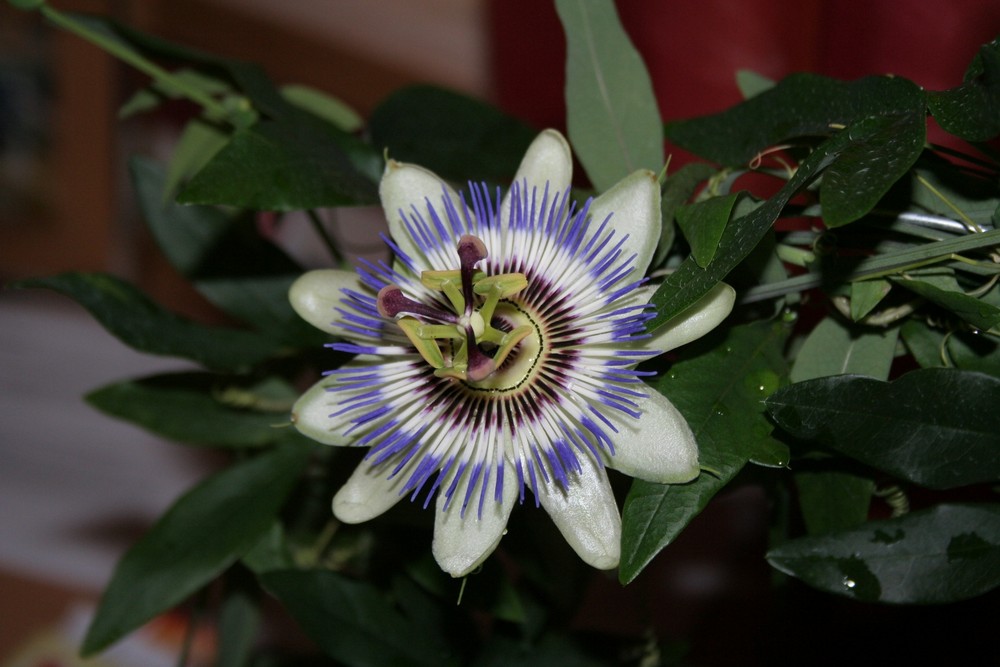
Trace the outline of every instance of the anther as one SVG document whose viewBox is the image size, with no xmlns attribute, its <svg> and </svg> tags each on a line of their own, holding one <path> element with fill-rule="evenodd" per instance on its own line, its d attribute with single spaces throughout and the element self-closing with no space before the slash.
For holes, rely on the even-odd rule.
<svg viewBox="0 0 1000 667">
<path fill-rule="evenodd" d="M 418 302 L 407 297 L 397 285 L 391 284 L 382 288 L 377 295 L 376 302 L 378 311 L 383 317 L 394 318 L 403 315 L 408 315 L 431 321 L 454 322 L 456 318 L 451 314 Z"/>
</svg>

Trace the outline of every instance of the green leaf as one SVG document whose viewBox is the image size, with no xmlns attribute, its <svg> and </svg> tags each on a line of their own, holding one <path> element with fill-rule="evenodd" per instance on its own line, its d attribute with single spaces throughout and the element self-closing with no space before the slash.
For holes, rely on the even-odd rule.
<svg viewBox="0 0 1000 667">
<path fill-rule="evenodd" d="M 775 195 L 752 211 L 730 222 L 725 228 L 714 260 L 706 268 L 699 267 L 693 259 L 686 260 L 666 278 L 651 298 L 650 303 L 656 307 L 656 316 L 647 323 L 648 330 L 654 330 L 685 310 L 725 278 L 728 273 L 750 254 L 765 235 L 791 198 L 807 185 L 853 143 L 864 140 L 871 133 L 877 133 L 881 127 L 881 118 L 861 120 L 849 130 L 837 134 L 816 148 L 799 166 L 793 175 Z"/>
<path fill-rule="evenodd" d="M 799 438 L 817 441 L 841 453 L 880 470 L 929 488 L 944 489 L 1000 479 L 1000 412 L 996 409 L 1000 380 L 984 374 L 948 369 L 924 369 L 910 372 L 891 383 L 858 376 L 838 376 L 800 382 L 780 390 L 766 400 L 768 410 L 778 426 Z"/>
<path fill-rule="evenodd" d="M 684 166 L 666 179 L 661 196 L 661 211 L 662 227 L 657 251 L 651 267 L 660 267 L 670 251 L 674 235 L 674 224 L 675 214 L 682 204 L 690 199 L 700 183 L 717 173 L 715 168 L 705 163 L 694 162 Z"/>
<path fill-rule="evenodd" d="M 83 643 L 83 655 L 93 655 L 180 602 L 215 578 L 258 542 L 270 527 L 278 511 L 293 487 L 310 452 L 310 447 L 288 445 L 235 465 L 209 478 L 181 497 L 139 542 L 130 549 L 118 564 Z"/>
<path fill-rule="evenodd" d="M 769 552 L 767 558 L 771 565 L 821 590 L 864 601 L 910 604 L 950 603 L 980 595 L 1000 586 L 1000 505 L 944 505 L 897 518 L 869 523 L 857 528 L 821 536 L 806 537 L 787 542 Z"/>
<path fill-rule="evenodd" d="M 227 448 L 259 447 L 296 440 L 297 432 L 289 427 L 289 411 L 298 394 L 281 380 L 280 393 L 254 386 L 247 386 L 245 381 L 202 373 L 174 373 L 116 383 L 90 393 L 85 398 L 90 404 L 108 414 L 133 423 L 169 439 L 193 445 Z"/>
<path fill-rule="evenodd" d="M 261 576 L 262 585 L 277 597 L 305 631 L 327 655 L 347 665 L 378 667 L 382 665 L 407 666 L 429 665 L 435 667 L 446 664 L 448 649 L 440 637 L 428 633 L 413 620 L 398 612 L 385 596 L 370 584 L 351 580 L 332 571 L 311 571 L 289 570 L 270 572 Z"/>
<path fill-rule="evenodd" d="M 281 87 L 280 91 L 282 96 L 293 105 L 307 111 L 346 132 L 355 132 L 361 129 L 364 121 L 354 110 L 341 100 L 309 86 L 292 84 Z"/>
<path fill-rule="evenodd" d="M 245 570 L 236 569 L 232 576 L 227 577 L 227 592 L 220 606 L 218 625 L 218 657 L 215 667 L 246 667 L 258 638 L 258 631 L 261 624 L 260 591 L 253 579 Z"/>
<path fill-rule="evenodd" d="M 256 544 L 243 557 L 241 562 L 248 568 L 258 575 L 269 571 L 290 569 L 295 567 L 296 563 L 291 547 L 286 539 L 283 524 L 280 519 L 275 521 L 269 529 Z"/>
<path fill-rule="evenodd" d="M 850 284 L 850 307 L 851 319 L 857 322 L 869 314 L 891 290 L 891 284 L 888 280 L 880 279 L 872 279 L 874 280 L 856 281 Z"/>
<path fill-rule="evenodd" d="M 774 80 L 751 70 L 738 70 L 736 73 L 736 82 L 741 94 L 744 99 L 749 99 L 774 87 L 776 83 Z"/>
<path fill-rule="evenodd" d="M 369 147 L 331 124 L 303 111 L 294 108 L 276 120 L 263 119 L 249 127 L 237 129 L 226 146 L 219 150 L 203 168 L 191 178 L 178 196 L 179 203 L 225 205 L 258 210 L 286 211 L 346 205 L 364 205 L 377 203 L 377 187 L 381 158 Z"/>
<path fill-rule="evenodd" d="M 870 212 L 895 182 L 904 176 L 920 156 L 925 142 L 926 124 L 923 105 L 919 105 L 908 113 L 883 116 L 872 122 L 876 127 L 867 136 L 852 143 L 825 172 L 820 189 L 823 222 L 829 227 L 838 227 L 857 220 Z M 843 131 L 852 132 L 852 127 Z"/>
<path fill-rule="evenodd" d="M 768 466 L 787 465 L 788 449 L 770 437 L 772 426 L 763 414 L 762 399 L 776 389 L 787 370 L 783 355 L 783 347 L 789 333 L 789 325 L 761 322 L 731 328 L 726 338 L 709 351 L 697 353 L 706 344 L 700 341 L 684 349 L 690 357 L 678 362 L 652 386 L 667 396 L 684 416 L 695 434 L 699 446 L 701 466 L 714 472 L 704 472 L 692 482 L 681 485 L 665 485 L 639 481 L 633 483 L 623 509 L 622 555 L 619 576 L 621 583 L 631 582 L 661 549 L 667 546 L 705 506 L 749 461 Z"/>
<path fill-rule="evenodd" d="M 217 125 L 196 117 L 188 122 L 176 143 L 162 187 L 162 202 L 170 202 L 175 196 L 180 186 L 203 167 L 228 143 L 230 135 Z M 141 158 L 133 158 L 130 164 L 135 181 L 135 163 Z"/>
<path fill-rule="evenodd" d="M 609 0 L 556 0 L 556 7 L 566 35 L 567 48 L 566 97 L 568 134 L 575 152 L 596 190 L 604 191 L 633 171 L 644 168 L 658 172 L 664 163 L 662 123 L 650 78 L 641 58 L 622 27 L 613 3 Z"/>
<path fill-rule="evenodd" d="M 946 332 L 933 329 L 925 322 L 910 319 L 903 326 L 901 332 L 905 344 L 920 366 L 926 368 L 952 366 L 962 370 L 977 371 L 1000 377 L 1000 337 L 976 333 L 962 329 Z"/>
<path fill-rule="evenodd" d="M 814 74 L 794 74 L 784 79 L 773 87 L 721 113 L 667 124 L 666 132 L 670 141 L 701 156 L 727 166 L 744 167 L 766 148 L 805 137 L 829 137 L 843 131 L 836 129 L 878 116 L 923 115 L 924 103 L 923 93 L 915 84 L 901 77 L 869 77 L 850 82 L 844 82 Z"/>
<path fill-rule="evenodd" d="M 734 193 L 722 196 L 714 197 L 679 208 L 676 213 L 677 222 L 690 246 L 696 263 L 703 268 L 711 262 L 715 255 L 721 238 L 737 200 L 744 194 Z"/>
<path fill-rule="evenodd" d="M 876 330 L 872 329 L 846 325 L 837 317 L 827 317 L 820 321 L 807 337 L 797 354 L 790 375 L 790 380 L 794 383 L 821 377 L 845 374 L 860 374 L 883 380 L 887 379 L 894 356 L 898 333 L 898 328 Z"/>
<path fill-rule="evenodd" d="M 227 328 L 204 326 L 178 316 L 161 308 L 136 287 L 122 280 L 107 274 L 66 273 L 55 276 L 14 282 L 14 287 L 51 289 L 72 298 L 89 311 L 109 332 L 134 349 L 153 354 L 184 357 L 219 370 L 245 370 L 275 354 L 277 350 L 274 342 L 252 332 Z"/>
<path fill-rule="evenodd" d="M 129 163 L 132 180 L 145 219 L 159 246 L 173 266 L 187 278 L 202 279 L 224 276 L 300 275 L 302 269 L 282 251 L 257 233 L 253 216 L 235 213 L 210 206 L 183 206 L 164 200 L 166 177 L 162 166 L 151 160 L 136 157 Z"/>
<path fill-rule="evenodd" d="M 374 149 L 385 151 L 395 160 L 419 164 L 448 179 L 461 183 L 469 181 L 485 181 L 506 184 L 512 179 L 526 150 L 537 133 L 524 123 L 481 101 L 447 90 L 430 86 L 412 86 L 396 91 L 376 108 L 368 122 Z"/>
<path fill-rule="evenodd" d="M 325 336 L 302 320 L 293 310 L 288 300 L 288 290 L 303 270 L 280 249 L 259 235 L 252 215 L 235 215 L 214 207 L 182 206 L 164 200 L 163 189 L 167 187 L 162 168 L 151 160 L 133 159 L 131 169 L 134 186 L 147 224 L 167 258 L 209 301 L 276 340 L 298 347 L 318 346 L 325 342 Z"/>
<path fill-rule="evenodd" d="M 935 119 L 943 129 L 968 141 L 977 142 L 986 141 L 1000 134 L 1000 38 L 981 47 L 966 73 L 965 82 L 956 88 L 940 92 L 928 92 L 928 106 Z"/>
<path fill-rule="evenodd" d="M 820 471 L 799 471 L 795 473 L 794 478 L 798 493 L 798 500 L 807 531 L 811 534 L 822 534 L 853 528 L 865 522 L 867 518 L 872 495 L 875 490 L 875 484 L 871 479 L 850 473 L 831 470 Z"/>
<path fill-rule="evenodd" d="M 472 664 L 475 667 L 507 667 L 514 665 L 521 667 L 549 667 L 555 665 L 562 667 L 602 667 L 610 663 L 587 654 L 580 642 L 573 641 L 570 637 L 549 633 L 544 635 L 534 642 L 515 641 L 506 637 L 499 633 L 493 633 L 483 651 Z"/>
<path fill-rule="evenodd" d="M 846 326 L 836 317 L 827 317 L 814 328 L 796 354 L 789 378 L 794 383 L 822 377 L 847 373 L 858 373 L 884 380 L 888 378 L 898 336 L 898 329 L 875 331 Z M 865 521 L 875 486 L 873 480 L 850 473 L 834 470 L 800 470 L 794 476 L 798 492 L 798 501 L 807 529 L 811 534 L 824 533 L 853 527 Z"/>
<path fill-rule="evenodd" d="M 209 96 L 217 96 L 231 91 L 230 86 L 225 82 L 215 77 L 204 74 L 195 70 L 185 68 L 171 72 L 173 78 L 169 81 L 154 82 L 151 86 L 138 90 L 119 110 L 119 119 L 124 119 L 136 114 L 154 109 L 159 106 L 164 99 L 178 99 L 185 98 L 185 89 L 196 89 Z"/>
<path fill-rule="evenodd" d="M 982 330 L 989 330 L 1000 325 L 1000 308 L 982 300 L 951 289 L 944 289 L 929 281 L 908 277 L 894 278 L 895 283 L 954 313 L 970 324 Z"/>
</svg>

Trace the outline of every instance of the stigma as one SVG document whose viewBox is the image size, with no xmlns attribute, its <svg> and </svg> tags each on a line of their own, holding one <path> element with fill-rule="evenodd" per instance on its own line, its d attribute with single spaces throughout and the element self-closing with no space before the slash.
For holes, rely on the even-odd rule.
<svg viewBox="0 0 1000 667">
<path fill-rule="evenodd" d="M 458 269 L 427 271 L 421 272 L 420 281 L 424 287 L 442 294 L 444 298 L 435 304 L 423 303 L 406 296 L 398 285 L 390 284 L 380 289 L 376 302 L 379 314 L 394 319 L 424 361 L 432 367 L 436 376 L 464 381 L 474 387 L 489 380 L 504 364 L 522 341 L 536 333 L 537 327 L 533 322 L 505 315 L 509 309 L 503 305 L 517 296 L 529 283 L 523 273 L 504 273 L 490 276 L 476 266 L 489 255 L 485 244 L 477 237 L 466 233 L 457 242 Z"/>
</svg>

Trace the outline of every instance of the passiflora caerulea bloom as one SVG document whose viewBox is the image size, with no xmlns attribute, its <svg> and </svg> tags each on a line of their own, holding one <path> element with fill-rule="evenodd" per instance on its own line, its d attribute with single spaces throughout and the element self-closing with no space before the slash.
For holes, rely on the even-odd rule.
<svg viewBox="0 0 1000 667">
<path fill-rule="evenodd" d="M 644 276 L 660 233 L 660 194 L 655 174 L 638 170 L 600 196 L 578 207 L 569 200 L 572 164 L 568 142 L 555 130 L 540 134 L 529 147 L 508 193 L 502 198 L 479 185 L 460 195 L 433 173 L 417 166 L 389 161 L 380 184 L 380 196 L 388 221 L 395 263 L 364 263 L 357 271 L 323 270 L 307 273 L 291 287 L 291 303 L 304 319 L 343 340 L 329 347 L 358 355 L 344 367 L 331 371 L 297 401 L 292 414 L 297 429 L 321 443 L 370 448 L 365 459 L 333 499 L 333 512 L 343 522 L 358 523 L 378 516 L 405 496 L 436 504 L 433 552 L 443 570 L 460 577 L 481 563 L 498 545 L 514 504 L 533 496 L 584 561 L 600 569 L 618 565 L 621 524 L 605 465 L 637 478 L 662 483 L 685 483 L 699 474 L 696 440 L 682 416 L 667 399 L 644 384 L 635 364 L 697 338 L 719 324 L 732 309 L 734 291 L 723 283 L 675 321 L 649 335 L 644 325 L 653 315 Z"/>
</svg>

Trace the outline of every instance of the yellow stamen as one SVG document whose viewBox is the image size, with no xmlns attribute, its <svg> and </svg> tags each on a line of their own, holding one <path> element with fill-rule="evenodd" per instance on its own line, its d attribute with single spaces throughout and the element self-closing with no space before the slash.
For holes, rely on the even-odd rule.
<svg viewBox="0 0 1000 667">
<path fill-rule="evenodd" d="M 420 330 L 424 327 L 416 318 L 410 317 L 403 317 L 396 322 L 421 356 L 432 368 L 439 369 L 445 367 L 445 360 L 435 339 L 422 337 Z"/>
</svg>

